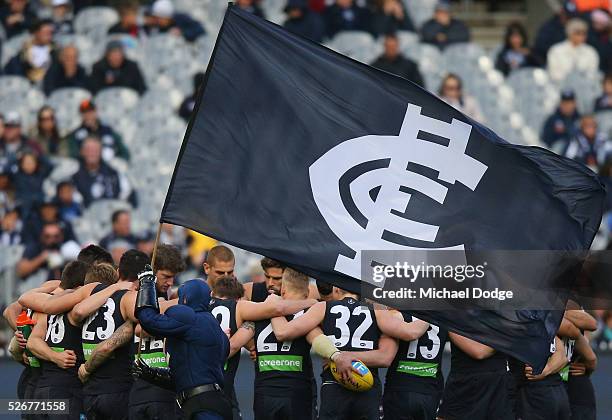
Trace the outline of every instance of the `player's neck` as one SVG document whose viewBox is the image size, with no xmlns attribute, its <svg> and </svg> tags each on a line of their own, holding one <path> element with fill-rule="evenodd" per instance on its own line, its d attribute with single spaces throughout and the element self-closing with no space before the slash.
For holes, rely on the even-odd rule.
<svg viewBox="0 0 612 420">
<path fill-rule="evenodd" d="M 287 292 L 281 297 L 285 300 L 303 300 L 307 299 L 307 296 L 303 296 L 305 295 L 299 293 L 295 293 Z"/>
</svg>

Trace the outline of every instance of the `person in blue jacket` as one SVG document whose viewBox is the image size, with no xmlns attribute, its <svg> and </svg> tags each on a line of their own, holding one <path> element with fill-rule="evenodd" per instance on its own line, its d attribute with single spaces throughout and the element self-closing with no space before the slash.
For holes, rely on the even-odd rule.
<svg viewBox="0 0 612 420">
<path fill-rule="evenodd" d="M 221 329 L 217 320 L 209 311 L 210 289 L 202 279 L 193 279 L 182 285 L 178 291 L 178 304 L 169 308 L 164 314 L 160 313 L 155 284 L 157 280 L 149 266 L 147 270 L 139 275 L 139 289 L 136 302 L 135 313 L 143 329 L 153 336 L 166 338 L 166 350 L 169 355 L 170 372 L 177 395 L 177 401 L 185 413 L 185 418 L 193 420 L 206 420 L 231 419 L 231 406 L 222 391 L 224 381 L 223 367 L 229 352 L 229 339 Z"/>
</svg>

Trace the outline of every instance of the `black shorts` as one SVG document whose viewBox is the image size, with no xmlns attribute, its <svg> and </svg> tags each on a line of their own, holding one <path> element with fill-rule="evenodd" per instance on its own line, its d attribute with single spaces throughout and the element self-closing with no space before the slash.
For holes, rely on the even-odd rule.
<svg viewBox="0 0 612 420">
<path fill-rule="evenodd" d="M 254 402 L 253 407 L 255 420 L 283 420 L 287 419 L 304 420 L 313 420 L 313 408 L 311 399 L 307 397 L 308 394 L 312 395 L 312 391 L 308 389 L 306 395 L 302 398 L 297 398 L 291 395 L 283 396 L 279 396 L 269 395 L 264 392 L 255 392 L 254 397 Z"/>
<path fill-rule="evenodd" d="M 596 406 L 574 405 L 570 405 L 570 409 L 571 413 L 570 418 L 572 420 L 596 420 Z"/>
<path fill-rule="evenodd" d="M 128 420 L 128 414 L 129 392 L 122 392 L 120 393 L 113 393 L 93 395 L 85 395 L 83 399 L 84 408 L 87 420 Z"/>
<path fill-rule="evenodd" d="M 55 415 L 40 414 L 36 416 L 36 420 L 45 420 L 49 419 L 56 420 L 79 420 L 84 412 L 83 407 L 83 399 L 81 387 L 57 386 L 46 386 L 37 388 L 34 393 L 34 398 L 39 399 L 53 400 L 60 399 L 68 399 L 68 409 L 69 413 L 65 415 Z"/>
<path fill-rule="evenodd" d="M 569 402 L 566 390 L 564 384 L 540 386 L 531 386 L 528 384 L 518 388 L 516 405 L 517 419 L 522 420 L 570 420 L 570 409 Z"/>
<path fill-rule="evenodd" d="M 397 389 L 385 389 L 383 397 L 383 410 L 385 420 L 431 420 L 435 419 L 440 399 L 439 394 L 426 394 L 410 391 L 404 391 Z"/>
<path fill-rule="evenodd" d="M 319 409 L 319 420 L 379 420 L 382 392 L 380 382 L 377 382 L 371 390 L 364 392 L 355 392 L 347 389 L 336 383 L 324 383 L 321 388 L 321 405 Z"/>
<path fill-rule="evenodd" d="M 445 420 L 483 419 L 514 420 L 514 402 L 510 396 L 512 384 L 509 373 L 494 372 L 486 373 L 487 372 L 468 375 L 458 374 L 450 375 L 446 383 L 439 409 L 438 417 Z"/>
<path fill-rule="evenodd" d="M 148 402 L 130 405 L 128 410 L 129 416 L 129 420 L 182 420 L 184 417 L 182 412 L 175 401 L 164 401 L 162 402 L 159 401 L 155 402 Z"/>
</svg>

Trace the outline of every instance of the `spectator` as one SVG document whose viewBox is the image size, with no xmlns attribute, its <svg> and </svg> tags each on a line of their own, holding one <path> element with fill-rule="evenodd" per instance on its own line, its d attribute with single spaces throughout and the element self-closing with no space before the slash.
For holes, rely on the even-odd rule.
<svg viewBox="0 0 612 420">
<path fill-rule="evenodd" d="M 91 84 L 92 90 L 96 93 L 103 89 L 111 87 L 125 87 L 134 89 L 140 94 L 144 93 L 146 86 L 142 75 L 137 63 L 126 58 L 122 43 L 116 40 L 108 42 L 104 57 L 93 66 L 91 77 Z"/>
<path fill-rule="evenodd" d="M 6 33 L 7 39 L 25 32 L 29 30 L 36 17 L 28 8 L 28 0 L 8 0 L 5 5 L 0 7 L 0 21 Z"/>
<path fill-rule="evenodd" d="M 2 136 L 0 139 L 0 165 L 8 168 L 17 163 L 18 155 L 29 149 L 34 151 L 39 155 L 43 152 L 39 145 L 32 141 L 22 134 L 22 125 L 20 116 L 16 111 L 12 111 L 7 113 L 4 120 L 4 131 Z"/>
<path fill-rule="evenodd" d="M 8 212 L 16 207 L 14 189 L 10 181 L 10 170 L 6 167 L 0 166 L 0 217 L 4 216 Z"/>
<path fill-rule="evenodd" d="M 85 100 L 80 103 L 79 109 L 82 119 L 81 125 L 68 135 L 68 143 L 69 153 L 71 157 L 76 158 L 80 157 L 82 142 L 89 137 L 95 137 L 101 140 L 102 147 L 102 157 L 104 161 L 109 162 L 116 157 L 129 161 L 130 155 L 120 135 L 113 130 L 110 126 L 104 124 L 99 120 L 95 103 L 91 100 Z"/>
<path fill-rule="evenodd" d="M 415 62 L 403 56 L 400 51 L 398 37 L 394 34 L 389 34 L 385 36 L 384 43 L 384 52 L 372 65 L 372 66 L 404 78 L 420 86 L 424 86 L 422 76 Z"/>
<path fill-rule="evenodd" d="M 26 151 L 19 157 L 18 165 L 12 176 L 12 182 L 15 188 L 15 194 L 16 200 L 21 204 L 23 220 L 27 220 L 32 209 L 43 201 L 44 195 L 42 186 L 45 179 L 50 174 L 51 168 L 39 162 L 37 155 L 30 151 Z"/>
<path fill-rule="evenodd" d="M 105 247 L 110 253 L 113 259 L 114 263 L 118 266 L 122 255 L 129 250 L 134 248 L 128 242 L 121 240 L 116 240 L 111 242 Z"/>
<path fill-rule="evenodd" d="M 57 205 L 60 219 L 65 222 L 71 224 L 82 215 L 82 206 L 73 184 L 69 181 L 61 181 L 56 188 L 56 193 L 55 202 Z"/>
<path fill-rule="evenodd" d="M 237 0 L 235 4 L 238 7 L 261 18 L 265 18 L 263 11 L 259 6 L 255 0 Z"/>
<path fill-rule="evenodd" d="M 70 0 L 51 0 L 52 10 L 52 19 L 54 26 L 54 31 L 55 35 L 68 35 L 74 33 L 73 24 L 73 19 L 72 6 Z"/>
<path fill-rule="evenodd" d="M 605 163 L 607 159 L 610 155 L 611 147 L 606 138 L 600 133 L 598 133 L 597 120 L 591 115 L 584 115 L 580 121 L 580 130 L 576 136 L 571 140 L 565 152 L 565 156 L 589 167 L 594 170 Z"/>
<path fill-rule="evenodd" d="M 94 136 L 89 136 L 83 141 L 81 149 L 81 162 L 78 172 L 73 176 L 72 180 L 76 188 L 83 198 L 83 203 L 86 208 L 95 201 L 103 199 L 128 199 L 134 206 L 136 197 L 127 180 L 119 176 L 119 174 L 102 160 L 102 146 L 100 140 Z"/>
<path fill-rule="evenodd" d="M 484 122 L 484 117 L 476 100 L 470 96 L 463 93 L 462 82 L 458 76 L 454 74 L 449 74 L 443 79 L 438 93 L 441 99 L 465 114 L 469 117 L 479 122 Z"/>
<path fill-rule="evenodd" d="M 39 237 L 44 225 L 50 223 L 57 223 L 60 227 L 65 240 L 75 241 L 76 239 L 71 223 L 62 220 L 59 213 L 59 208 L 54 199 L 45 199 L 40 205 L 37 210 L 33 212 L 26 218 L 24 217 L 26 224 L 23 230 L 23 242 L 27 245 L 37 241 Z"/>
<path fill-rule="evenodd" d="M 442 50 L 447 46 L 454 43 L 470 42 L 470 35 L 469 30 L 465 24 L 461 21 L 453 18 L 450 11 L 450 4 L 446 1 L 440 1 L 436 6 L 433 18 L 425 22 L 421 30 L 421 38 L 423 42 L 435 45 Z"/>
<path fill-rule="evenodd" d="M 611 31 L 612 23 L 610 13 L 602 10 L 594 10 L 591 14 L 591 24 L 588 39 L 588 43 L 595 48 L 598 54 L 600 64 L 599 68 L 605 74 L 612 71 L 612 48 Z"/>
<path fill-rule="evenodd" d="M 37 124 L 30 134 L 31 139 L 38 144 L 44 155 L 57 155 L 66 156 L 68 155 L 67 146 L 64 140 L 60 137 L 54 110 L 51 106 L 46 105 L 41 107 L 37 114 Z"/>
<path fill-rule="evenodd" d="M 23 227 L 23 223 L 20 217 L 18 208 L 12 208 L 1 217 L 0 218 L 0 246 L 4 247 L 21 244 L 21 231 Z"/>
<path fill-rule="evenodd" d="M 62 48 L 56 61 L 52 64 L 43 81 L 43 90 L 47 96 L 57 89 L 68 87 L 75 88 L 90 89 L 90 81 L 84 68 L 78 62 L 78 51 L 75 46 L 70 45 Z"/>
<path fill-rule="evenodd" d="M 603 92 L 601 96 L 596 99 L 594 106 L 595 112 L 607 110 L 612 110 L 612 73 L 608 73 L 605 77 L 603 83 Z"/>
<path fill-rule="evenodd" d="M 565 39 L 565 27 L 568 21 L 574 16 L 576 9 L 572 1 L 565 1 L 563 5 L 556 14 L 547 20 L 539 29 L 537 33 L 534 48 L 534 53 L 539 57 L 541 61 L 545 63 L 550 49 L 553 45 L 563 42 Z"/>
<path fill-rule="evenodd" d="M 109 246 L 112 242 L 119 241 L 125 241 L 128 245 L 128 249 L 135 248 L 139 238 L 132 234 L 131 227 L 131 216 L 129 211 L 125 210 L 117 210 L 111 215 L 112 231 L 100 241 L 100 246 L 110 250 Z"/>
<path fill-rule="evenodd" d="M 355 4 L 353 0 L 335 0 L 334 4 L 326 8 L 324 14 L 327 35 L 330 39 L 339 32 L 351 30 L 370 31 L 370 16 L 368 10 Z"/>
<path fill-rule="evenodd" d="M 118 6 L 118 10 L 120 19 L 119 22 L 109 28 L 108 33 L 111 34 L 125 34 L 139 39 L 144 33 L 144 28 L 138 23 L 138 16 L 139 8 L 137 2 L 129 1 L 125 1 Z"/>
<path fill-rule="evenodd" d="M 539 66 L 542 64 L 539 58 L 529 49 L 528 44 L 527 33 L 522 24 L 514 22 L 508 25 L 506 30 L 504 46 L 497 56 L 495 67 L 506 76 L 514 70 L 525 67 Z"/>
<path fill-rule="evenodd" d="M 54 59 L 55 51 L 53 43 L 53 23 L 49 20 L 40 20 L 33 23 L 31 27 L 32 36 L 26 41 L 19 52 L 15 56 L 10 59 L 5 68 L 6 74 L 18 75 L 26 77 L 33 83 L 41 83 L 47 71 L 51 65 Z"/>
<path fill-rule="evenodd" d="M 195 107 L 197 97 L 197 93 L 199 88 L 202 84 L 204 79 L 204 73 L 199 72 L 194 75 L 194 86 L 193 93 L 184 99 L 180 106 L 179 111 L 179 116 L 186 121 L 188 121 Z"/>
<path fill-rule="evenodd" d="M 578 131 L 578 122 L 580 118 L 577 108 L 575 94 L 572 90 L 566 90 L 561 93 L 561 99 L 557 110 L 550 116 L 546 120 L 542 132 L 542 140 L 549 148 L 553 148 L 560 151 L 565 150 L 570 139 L 574 137 Z"/>
<path fill-rule="evenodd" d="M 320 15 L 311 11 L 308 7 L 306 0 L 289 0 L 284 10 L 287 16 L 287 19 L 284 23 L 284 28 L 291 32 L 309 39 L 315 42 L 322 42 L 325 32 L 325 25 Z"/>
<path fill-rule="evenodd" d="M 372 6 L 372 20 L 371 27 L 372 33 L 376 36 L 392 33 L 399 31 L 415 31 L 414 26 L 403 4 L 400 0 L 374 0 Z"/>
<path fill-rule="evenodd" d="M 27 245 L 21 258 L 16 267 L 17 275 L 28 282 L 30 287 L 36 286 L 47 280 L 60 278 L 61 274 L 61 269 L 65 261 L 66 253 L 62 254 L 61 249 L 65 242 L 61 228 L 57 223 L 48 223 L 43 228 L 39 240 Z"/>
<path fill-rule="evenodd" d="M 151 7 L 150 13 L 147 17 L 147 21 L 146 30 L 149 35 L 154 35 L 160 33 L 168 33 L 177 36 L 182 36 L 187 42 L 192 42 L 206 33 L 202 25 L 187 14 L 175 12 L 173 4 L 170 0 L 156 0 Z"/>
<path fill-rule="evenodd" d="M 557 44 L 550 48 L 547 61 L 548 65 L 548 71 L 552 80 L 557 82 L 561 82 L 571 73 L 577 71 L 584 73 L 596 74 L 599 64 L 599 58 L 595 49 L 586 43 L 588 25 L 583 21 L 579 19 L 572 19 L 567 24 L 566 28 L 567 40 Z"/>
</svg>

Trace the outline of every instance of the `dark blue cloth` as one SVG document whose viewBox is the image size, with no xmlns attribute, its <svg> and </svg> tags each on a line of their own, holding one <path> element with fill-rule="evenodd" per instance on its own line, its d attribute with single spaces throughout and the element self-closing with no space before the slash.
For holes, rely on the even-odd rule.
<svg viewBox="0 0 612 420">
<path fill-rule="evenodd" d="M 153 336 L 167 338 L 166 344 L 170 359 L 169 365 L 176 384 L 176 391 L 181 392 L 200 385 L 216 383 L 222 386 L 224 382 L 223 367 L 229 352 L 229 340 L 221 329 L 217 320 L 209 311 L 210 289 L 202 279 L 195 279 L 187 282 L 179 288 L 179 304 L 170 308 L 162 315 L 152 308 L 143 308 L 138 310 L 137 315 L 143 328 Z"/>
</svg>

